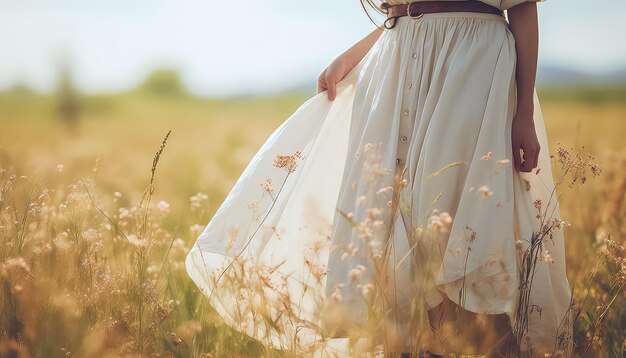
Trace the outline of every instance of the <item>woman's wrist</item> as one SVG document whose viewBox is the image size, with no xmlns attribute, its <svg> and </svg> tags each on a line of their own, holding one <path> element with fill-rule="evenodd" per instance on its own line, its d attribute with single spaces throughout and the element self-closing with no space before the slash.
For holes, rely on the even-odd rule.
<svg viewBox="0 0 626 358">
<path fill-rule="evenodd" d="M 534 104 L 532 100 L 521 100 L 521 101 L 518 99 L 516 111 L 516 114 L 524 116 L 531 116 L 532 118 L 534 111 Z"/>
</svg>

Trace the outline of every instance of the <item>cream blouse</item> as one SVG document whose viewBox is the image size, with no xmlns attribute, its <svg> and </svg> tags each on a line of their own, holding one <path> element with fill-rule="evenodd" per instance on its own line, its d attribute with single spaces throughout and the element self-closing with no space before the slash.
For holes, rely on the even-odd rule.
<svg viewBox="0 0 626 358">
<path fill-rule="evenodd" d="M 502 10 L 508 9 L 516 5 L 526 2 L 543 2 L 547 0 L 477 0 L 482 2 L 496 7 Z M 426 0 L 382 0 L 380 1 L 388 3 L 391 5 L 407 3 L 414 1 L 428 1 Z M 450 0 L 441 0 L 444 1 L 452 1 Z M 466 0 L 471 1 L 473 0 Z"/>
</svg>

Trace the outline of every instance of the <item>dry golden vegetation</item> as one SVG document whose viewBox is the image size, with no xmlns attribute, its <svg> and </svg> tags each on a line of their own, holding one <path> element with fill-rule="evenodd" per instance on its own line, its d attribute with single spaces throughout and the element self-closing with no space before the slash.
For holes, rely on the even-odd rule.
<svg viewBox="0 0 626 358">
<path fill-rule="evenodd" d="M 273 350 L 232 330 L 218 317 L 184 270 L 184 257 L 249 160 L 272 131 L 308 97 L 301 95 L 233 100 L 205 100 L 184 96 L 165 96 L 139 92 L 121 95 L 85 96 L 69 104 L 54 97 L 20 93 L 0 94 L 0 356 L 29 357 L 56 357 L 159 356 L 192 357 L 298 356 L 298 352 Z M 559 165 L 583 168 L 561 201 L 561 217 L 570 224 L 565 228 L 568 275 L 574 291 L 574 342 L 577 356 L 622 357 L 626 346 L 625 266 L 623 249 L 626 238 L 626 148 L 623 143 L 626 126 L 626 100 L 584 102 L 575 98 L 552 98 L 542 102 L 551 148 Z M 557 153 L 559 146 L 568 151 Z"/>
</svg>

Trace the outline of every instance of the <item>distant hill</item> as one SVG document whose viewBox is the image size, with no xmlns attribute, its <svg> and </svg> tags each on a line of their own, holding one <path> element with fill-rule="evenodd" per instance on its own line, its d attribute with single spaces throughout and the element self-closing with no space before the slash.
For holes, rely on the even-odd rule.
<svg viewBox="0 0 626 358">
<path fill-rule="evenodd" d="M 538 66 L 536 83 L 537 87 L 586 86 L 622 86 L 626 87 L 626 67 L 602 73 L 590 73 L 564 67 L 550 65 Z M 298 92 L 308 94 L 315 94 L 317 85 L 316 79 L 312 79 L 279 92 L 285 94 L 294 92 Z"/>
<path fill-rule="evenodd" d="M 597 86 L 608 85 L 612 86 L 619 85 L 626 85 L 626 67 L 602 73 L 589 73 L 561 67 L 548 65 L 548 66 L 539 66 L 537 76 L 537 86 L 581 85 L 592 85 Z"/>
</svg>

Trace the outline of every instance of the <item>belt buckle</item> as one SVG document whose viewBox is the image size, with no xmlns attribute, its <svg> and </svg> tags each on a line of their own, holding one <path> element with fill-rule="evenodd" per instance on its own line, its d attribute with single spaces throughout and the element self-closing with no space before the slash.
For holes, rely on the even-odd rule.
<svg viewBox="0 0 626 358">
<path fill-rule="evenodd" d="M 421 18 L 424 14 L 425 13 L 420 13 L 420 14 L 416 16 L 412 16 L 411 13 L 411 5 L 418 2 L 419 1 L 414 1 L 409 3 L 408 2 L 407 9 L 407 16 L 411 18 L 416 19 Z"/>
</svg>

